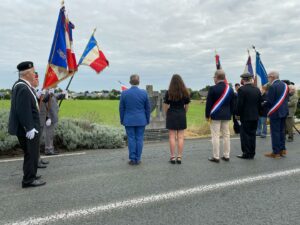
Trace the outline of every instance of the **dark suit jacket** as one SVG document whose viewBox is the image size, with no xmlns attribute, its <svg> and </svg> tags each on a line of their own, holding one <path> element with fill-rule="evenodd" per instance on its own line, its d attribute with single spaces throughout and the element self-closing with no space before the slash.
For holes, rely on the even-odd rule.
<svg viewBox="0 0 300 225">
<path fill-rule="evenodd" d="M 230 120 L 233 113 L 234 107 L 234 93 L 232 88 L 230 88 L 230 92 L 228 97 L 225 101 L 221 108 L 211 115 L 210 114 L 212 108 L 214 104 L 221 96 L 225 88 L 225 84 L 224 82 L 220 82 L 215 85 L 211 87 L 210 88 L 207 96 L 206 105 L 206 118 L 212 117 L 210 118 L 213 120 Z"/>
<path fill-rule="evenodd" d="M 123 91 L 121 95 L 119 108 L 120 116 L 120 121 L 122 125 L 127 126 L 146 126 L 150 121 L 150 106 L 147 92 L 133 85 L 130 89 Z"/>
<path fill-rule="evenodd" d="M 14 85 L 12 89 L 11 106 L 10 114 L 9 119 L 8 132 L 12 135 L 21 136 L 25 136 L 26 132 L 31 130 L 34 128 L 39 131 L 40 129 L 38 102 L 35 95 L 34 90 L 32 90 L 30 86 L 23 80 L 19 79 Z"/>
<path fill-rule="evenodd" d="M 261 107 L 262 99 L 260 90 L 252 84 L 246 84 L 238 89 L 237 111 L 237 115 L 240 116 L 240 120 L 243 121 L 251 121 L 258 120 L 259 116 L 259 111 L 260 113 Z"/>
<path fill-rule="evenodd" d="M 284 84 L 282 81 L 278 80 L 277 80 L 273 82 L 268 91 L 267 98 L 267 105 L 270 110 L 278 101 L 282 95 L 282 94 L 284 91 Z M 271 114 L 270 118 L 274 119 L 283 118 L 288 116 L 288 104 L 289 96 L 288 94 L 283 103 L 279 108 L 279 109 L 272 114 Z"/>
</svg>

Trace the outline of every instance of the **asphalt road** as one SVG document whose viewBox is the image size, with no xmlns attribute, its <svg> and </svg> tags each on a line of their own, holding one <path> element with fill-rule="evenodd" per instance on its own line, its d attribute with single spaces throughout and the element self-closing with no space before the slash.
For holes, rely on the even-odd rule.
<svg viewBox="0 0 300 225">
<path fill-rule="evenodd" d="M 182 165 L 172 165 L 168 163 L 169 153 L 167 142 L 145 145 L 141 166 L 128 166 L 127 161 L 127 149 L 88 151 L 79 155 L 73 155 L 50 158 L 50 164 L 47 169 L 38 171 L 47 182 L 46 186 L 35 188 L 21 189 L 22 167 L 22 161 L 6 161 L 0 160 L 0 224 L 70 224 L 74 225 L 93 224 L 139 225 L 146 224 L 164 225 L 171 224 L 253 225 L 257 224 L 266 225 L 296 225 L 300 224 L 300 138 L 296 135 L 294 143 L 287 143 L 288 156 L 279 160 L 266 158 L 262 155 L 271 149 L 270 137 L 263 139 L 257 138 L 257 157 L 253 160 L 241 160 L 234 156 L 240 153 L 240 139 L 231 139 L 231 162 L 211 163 L 207 159 L 211 154 L 211 142 L 207 139 L 186 141 Z"/>
</svg>

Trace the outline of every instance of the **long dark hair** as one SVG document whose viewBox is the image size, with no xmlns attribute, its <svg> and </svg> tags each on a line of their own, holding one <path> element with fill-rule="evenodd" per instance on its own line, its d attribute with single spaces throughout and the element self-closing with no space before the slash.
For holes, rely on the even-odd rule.
<svg viewBox="0 0 300 225">
<path fill-rule="evenodd" d="M 172 77 L 169 87 L 168 92 L 169 100 L 176 101 L 178 101 L 184 98 L 184 97 L 187 98 L 189 97 L 189 92 L 186 87 L 180 75 L 176 74 L 175 73 Z"/>
</svg>

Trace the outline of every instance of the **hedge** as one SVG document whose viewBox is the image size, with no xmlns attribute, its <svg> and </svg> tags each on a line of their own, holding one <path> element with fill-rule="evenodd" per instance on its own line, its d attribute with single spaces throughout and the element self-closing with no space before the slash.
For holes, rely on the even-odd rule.
<svg viewBox="0 0 300 225">
<path fill-rule="evenodd" d="M 64 118 L 59 121 L 55 131 L 54 145 L 57 147 L 68 150 L 85 149 L 108 149 L 119 148 L 125 146 L 125 133 L 123 128 L 118 128 L 92 123 L 88 121 L 74 119 Z M 17 138 L 8 134 L 7 130 L 8 125 L 9 111 L 5 110 L 0 110 L 0 152 L 9 151 L 19 147 Z"/>
</svg>

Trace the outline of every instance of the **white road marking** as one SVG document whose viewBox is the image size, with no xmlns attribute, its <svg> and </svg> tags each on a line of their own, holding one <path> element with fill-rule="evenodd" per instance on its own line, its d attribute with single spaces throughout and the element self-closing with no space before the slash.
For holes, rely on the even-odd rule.
<svg viewBox="0 0 300 225">
<path fill-rule="evenodd" d="M 74 156 L 83 155 L 87 153 L 85 152 L 79 152 L 81 153 L 76 153 L 64 154 L 54 155 L 46 156 L 42 156 L 43 160 L 45 158 L 52 158 L 61 157 Z M 22 158 L 17 157 L 19 158 L 8 159 L 6 160 L 0 160 L 0 163 L 6 162 L 10 162 L 21 161 L 25 158 L 22 157 Z"/>
<path fill-rule="evenodd" d="M 193 188 L 182 189 L 175 191 L 157 194 L 130 199 L 122 201 L 114 202 L 103 205 L 87 208 L 76 210 L 72 210 L 60 212 L 53 214 L 49 216 L 39 217 L 32 217 L 22 221 L 18 221 L 10 223 L 7 223 L 7 225 L 23 225 L 48 224 L 52 222 L 57 222 L 57 221 L 84 217 L 101 213 L 114 210 L 140 206 L 146 204 L 163 201 L 200 194 L 217 190 L 229 187 L 250 184 L 255 182 L 271 180 L 272 179 L 299 174 L 300 172 L 300 168 L 293 169 L 277 172 L 248 177 L 243 178 L 214 184 L 197 186 Z"/>
</svg>

